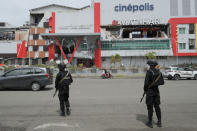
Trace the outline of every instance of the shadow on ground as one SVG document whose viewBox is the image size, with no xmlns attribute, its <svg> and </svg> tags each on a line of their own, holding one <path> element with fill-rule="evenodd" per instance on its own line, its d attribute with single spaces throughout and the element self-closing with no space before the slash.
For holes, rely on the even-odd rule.
<svg viewBox="0 0 197 131">
<path fill-rule="evenodd" d="M 136 114 L 136 120 L 137 120 L 145 124 L 146 124 L 147 120 L 147 116 L 143 114 Z"/>
<path fill-rule="evenodd" d="M 145 126 L 139 129 L 139 127 L 137 128 L 131 128 L 127 129 L 121 128 L 110 128 L 103 130 L 106 131 L 159 131 L 157 130 L 162 131 L 197 131 L 197 128 L 192 128 L 176 127 L 167 127 L 165 126 L 161 128 L 159 128 L 156 126 L 156 122 L 153 122 L 153 128 L 150 128 Z M 147 116 L 143 114 L 136 114 L 136 120 L 137 120 L 143 123 L 144 125 L 147 121 Z"/>
<path fill-rule="evenodd" d="M 0 91 L 21 91 L 19 92 L 24 91 L 33 91 L 30 89 L 1 89 Z M 51 87 L 46 87 L 46 88 L 39 90 L 42 91 L 48 91 L 53 90 L 54 87 L 50 86 Z"/>
<path fill-rule="evenodd" d="M 26 128 L 22 127 L 15 127 L 3 126 L 1 123 L 0 125 L 0 131 L 26 131 Z"/>
<path fill-rule="evenodd" d="M 150 128 L 146 127 L 148 128 L 140 129 L 130 128 L 130 129 L 116 128 L 110 128 L 103 131 L 159 131 L 157 130 L 162 131 L 196 131 L 197 129 L 191 128 L 186 128 L 176 127 L 170 128 L 172 127 L 160 128 L 156 127 Z"/>
</svg>

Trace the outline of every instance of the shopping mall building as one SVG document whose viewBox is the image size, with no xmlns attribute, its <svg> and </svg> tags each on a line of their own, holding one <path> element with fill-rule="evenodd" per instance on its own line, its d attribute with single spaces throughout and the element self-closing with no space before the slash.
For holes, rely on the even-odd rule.
<svg viewBox="0 0 197 131">
<path fill-rule="evenodd" d="M 113 55 L 119 54 L 122 59 L 121 63 L 126 67 L 133 66 L 146 66 L 146 59 L 145 55 L 153 51 L 157 57 L 158 61 L 162 66 L 166 66 L 185 63 L 197 63 L 197 0 L 95 0 L 91 5 L 81 8 L 73 8 L 55 4 L 37 8 L 30 10 L 30 21 L 31 27 L 28 33 L 28 38 L 26 41 L 27 53 L 26 57 L 33 59 L 44 59 L 53 60 L 59 59 L 63 60 L 66 59 L 73 65 L 77 65 L 81 63 L 86 67 L 90 67 L 94 65 L 98 67 L 110 67 L 111 57 Z"/>
</svg>

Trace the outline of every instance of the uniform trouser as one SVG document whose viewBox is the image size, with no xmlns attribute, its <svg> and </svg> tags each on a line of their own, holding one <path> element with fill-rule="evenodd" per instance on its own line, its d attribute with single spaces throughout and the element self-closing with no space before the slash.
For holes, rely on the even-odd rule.
<svg viewBox="0 0 197 131">
<path fill-rule="evenodd" d="M 161 110 L 159 105 L 158 104 L 154 104 L 154 106 L 157 118 L 160 123 L 161 121 Z M 148 113 L 148 118 L 149 122 L 152 122 L 153 112 L 153 105 L 147 105 Z"/>
<path fill-rule="evenodd" d="M 57 95 L 59 96 L 60 108 L 62 113 L 65 113 L 65 105 L 68 110 L 70 107 L 70 103 L 68 98 L 69 98 L 67 94 L 60 94 L 62 95 Z"/>
<path fill-rule="evenodd" d="M 146 101 L 148 113 L 148 116 L 149 122 L 152 122 L 153 112 L 153 106 L 154 106 L 157 118 L 160 123 L 161 121 L 161 110 L 159 104 L 160 106 L 160 97 L 158 93 L 157 95 L 150 96 L 148 95 L 147 94 Z"/>
</svg>

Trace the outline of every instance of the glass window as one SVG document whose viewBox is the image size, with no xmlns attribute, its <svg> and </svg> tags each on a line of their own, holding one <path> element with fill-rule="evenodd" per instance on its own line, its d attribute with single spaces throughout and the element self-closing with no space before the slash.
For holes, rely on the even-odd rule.
<svg viewBox="0 0 197 131">
<path fill-rule="evenodd" d="M 18 70 L 13 70 L 7 73 L 6 72 L 6 76 L 13 76 L 20 75 L 20 70 L 16 69 Z"/>
<path fill-rule="evenodd" d="M 186 43 L 179 43 L 179 49 L 182 49 L 180 50 L 185 49 L 186 49 Z"/>
<path fill-rule="evenodd" d="M 23 75 L 33 74 L 33 69 L 22 69 L 21 72 L 22 76 Z"/>
<path fill-rule="evenodd" d="M 184 71 L 184 69 L 182 68 L 178 68 L 179 71 Z"/>
<path fill-rule="evenodd" d="M 43 72 L 45 71 L 38 68 L 35 69 L 35 74 L 45 73 Z"/>
<path fill-rule="evenodd" d="M 195 34 L 195 25 L 193 24 L 189 24 L 189 34 Z"/>
<path fill-rule="evenodd" d="M 195 39 L 189 39 L 189 49 L 195 49 Z"/>
<path fill-rule="evenodd" d="M 176 67 L 172 68 L 172 70 L 179 70 L 177 69 L 179 68 Z"/>
<path fill-rule="evenodd" d="M 185 34 L 185 28 L 179 28 L 179 34 Z"/>
<path fill-rule="evenodd" d="M 194 71 L 192 69 L 188 68 L 184 68 L 185 71 Z"/>
</svg>

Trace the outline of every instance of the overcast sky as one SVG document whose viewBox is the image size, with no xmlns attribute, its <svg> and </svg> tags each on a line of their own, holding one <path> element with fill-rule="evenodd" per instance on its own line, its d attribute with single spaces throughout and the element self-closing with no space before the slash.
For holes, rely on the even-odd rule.
<svg viewBox="0 0 197 131">
<path fill-rule="evenodd" d="M 0 22 L 7 22 L 12 25 L 15 26 L 20 26 L 24 24 L 26 22 L 24 21 L 29 21 L 29 10 L 35 8 L 51 4 L 56 4 L 68 6 L 73 7 L 83 7 L 87 5 L 90 5 L 91 1 L 92 0 L 0 0 Z"/>
</svg>

